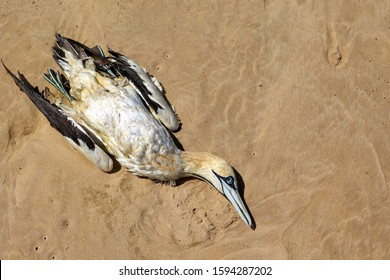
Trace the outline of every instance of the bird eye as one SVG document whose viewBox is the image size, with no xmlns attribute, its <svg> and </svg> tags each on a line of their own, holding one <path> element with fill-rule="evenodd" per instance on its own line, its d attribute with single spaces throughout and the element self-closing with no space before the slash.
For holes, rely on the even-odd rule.
<svg viewBox="0 0 390 280">
<path fill-rule="evenodd" d="M 228 185 L 232 185 L 234 182 L 234 180 L 232 176 L 230 176 L 226 178 L 226 182 Z"/>
<path fill-rule="evenodd" d="M 219 175 L 215 172 L 214 171 L 213 169 L 212 171 L 217 177 L 220 181 L 221 183 L 223 182 L 229 186 L 233 188 L 235 188 L 234 185 L 234 180 L 235 180 L 233 176 L 224 177 Z"/>
</svg>

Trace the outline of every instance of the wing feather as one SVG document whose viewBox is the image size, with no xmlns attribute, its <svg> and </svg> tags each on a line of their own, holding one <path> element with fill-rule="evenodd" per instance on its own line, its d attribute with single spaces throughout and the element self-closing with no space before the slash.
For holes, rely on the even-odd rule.
<svg viewBox="0 0 390 280">
<path fill-rule="evenodd" d="M 113 167 L 113 162 L 110 156 L 100 147 L 94 141 L 91 136 L 92 132 L 88 131 L 62 110 L 44 98 L 43 93 L 39 91 L 37 87 L 33 87 L 21 73 L 19 73 L 19 78 L 14 75 L 3 63 L 3 65 L 8 73 L 13 79 L 16 84 L 29 98 L 44 115 L 48 120 L 51 126 L 61 133 L 66 140 L 74 147 L 82 153 L 101 170 L 107 172 L 111 171 Z"/>
</svg>

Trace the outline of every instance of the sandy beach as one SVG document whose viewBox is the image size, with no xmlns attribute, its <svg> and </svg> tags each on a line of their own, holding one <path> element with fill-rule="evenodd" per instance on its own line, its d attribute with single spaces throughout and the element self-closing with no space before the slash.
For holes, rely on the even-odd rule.
<svg viewBox="0 0 390 280">
<path fill-rule="evenodd" d="M 258 227 L 253 231 L 244 223 L 226 199 L 209 185 L 197 179 L 180 181 L 177 187 L 162 185 L 134 176 L 122 168 L 110 173 L 100 171 L 66 142 L 0 66 L 0 259 L 390 259 L 390 2 L 385 0 L 371 1 L 305 1 L 102 1 L 10 1 L 0 0 L 0 57 L 11 70 L 22 72 L 33 85 L 53 88 L 42 77 L 48 67 L 58 69 L 51 52 L 56 31 L 90 46 L 99 44 L 106 50 L 108 46 L 138 62 L 161 82 L 182 123 L 181 130 L 174 134 L 186 150 L 211 152 L 227 160 L 239 173 L 245 201 Z"/>
</svg>

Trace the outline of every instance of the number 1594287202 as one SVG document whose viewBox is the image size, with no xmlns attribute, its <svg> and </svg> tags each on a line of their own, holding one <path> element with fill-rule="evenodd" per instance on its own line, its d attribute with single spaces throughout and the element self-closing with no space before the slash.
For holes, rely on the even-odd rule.
<svg viewBox="0 0 390 280">
<path fill-rule="evenodd" d="M 272 275 L 272 267 L 238 267 L 240 266 L 231 267 L 225 266 L 227 267 L 213 267 L 213 275 L 260 275 L 264 276 L 268 275 Z"/>
</svg>

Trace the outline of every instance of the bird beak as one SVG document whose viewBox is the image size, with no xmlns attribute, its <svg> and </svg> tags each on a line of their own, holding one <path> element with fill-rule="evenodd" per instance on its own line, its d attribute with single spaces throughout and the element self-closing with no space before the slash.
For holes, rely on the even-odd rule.
<svg viewBox="0 0 390 280">
<path fill-rule="evenodd" d="M 232 187 L 227 184 L 222 180 L 221 181 L 223 192 L 226 197 L 234 207 L 244 222 L 251 227 L 252 230 L 255 230 L 255 224 L 247 208 L 242 200 L 242 199 L 237 189 L 238 188 Z"/>
</svg>

